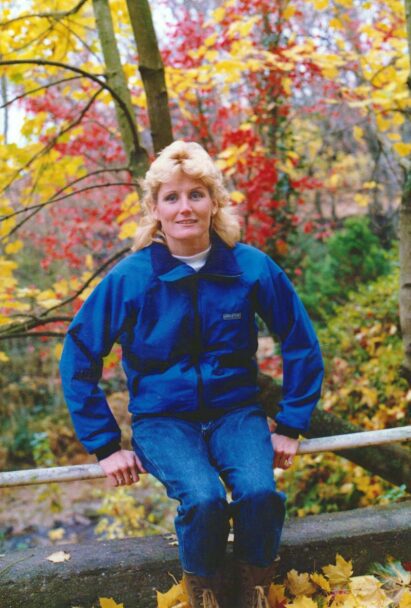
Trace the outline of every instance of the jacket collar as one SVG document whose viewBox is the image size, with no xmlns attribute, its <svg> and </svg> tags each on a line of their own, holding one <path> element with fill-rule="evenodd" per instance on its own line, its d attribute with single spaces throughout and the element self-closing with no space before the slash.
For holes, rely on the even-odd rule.
<svg viewBox="0 0 411 608">
<path fill-rule="evenodd" d="M 224 277 L 231 278 L 240 276 L 242 273 L 235 258 L 232 248 L 225 244 L 219 236 L 213 233 L 211 239 L 211 249 L 205 264 L 201 269 L 197 272 L 188 265 L 172 256 L 167 246 L 154 241 L 150 247 L 152 263 L 154 272 L 160 280 L 167 281 L 177 281 L 194 275 Z"/>
</svg>

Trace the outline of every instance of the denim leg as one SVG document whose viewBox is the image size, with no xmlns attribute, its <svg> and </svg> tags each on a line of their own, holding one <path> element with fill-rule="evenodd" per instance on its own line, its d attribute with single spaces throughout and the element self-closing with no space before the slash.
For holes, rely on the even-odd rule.
<svg viewBox="0 0 411 608">
<path fill-rule="evenodd" d="M 185 571 L 198 575 L 207 576 L 213 575 L 223 561 L 228 536 L 230 511 L 226 498 L 226 491 L 217 471 L 210 461 L 209 452 L 201 424 L 175 418 L 159 417 L 136 418 L 133 422 L 133 447 L 147 471 L 161 481 L 166 488 L 169 497 L 179 501 L 175 523 L 175 528 L 179 543 L 179 553 L 182 566 Z"/>
<path fill-rule="evenodd" d="M 247 406 L 228 413 L 217 420 L 209 438 L 209 445 L 212 461 L 219 470 L 221 477 L 232 491 L 232 501 L 230 505 L 234 526 L 234 554 L 237 559 L 259 567 L 269 566 L 277 554 L 285 515 L 285 495 L 281 492 L 277 491 L 273 471 L 273 462 L 274 454 L 265 413 L 259 406 Z"/>
</svg>

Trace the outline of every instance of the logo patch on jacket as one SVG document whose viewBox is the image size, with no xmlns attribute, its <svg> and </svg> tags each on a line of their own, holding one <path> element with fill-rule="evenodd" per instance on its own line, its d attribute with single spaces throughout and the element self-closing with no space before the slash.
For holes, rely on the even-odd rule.
<svg viewBox="0 0 411 608">
<path fill-rule="evenodd" d="M 241 319 L 242 316 L 240 311 L 235 313 L 223 313 L 223 319 L 226 320 L 234 320 Z"/>
</svg>

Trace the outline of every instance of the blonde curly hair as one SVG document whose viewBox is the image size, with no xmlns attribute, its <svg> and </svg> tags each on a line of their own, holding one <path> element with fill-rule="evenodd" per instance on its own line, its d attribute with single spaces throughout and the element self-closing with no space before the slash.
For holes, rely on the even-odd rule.
<svg viewBox="0 0 411 608">
<path fill-rule="evenodd" d="M 210 229 L 217 233 L 226 244 L 232 247 L 240 240 L 240 226 L 238 218 L 233 215 L 228 207 L 229 201 L 229 194 L 225 187 L 221 173 L 205 149 L 199 143 L 177 140 L 162 150 L 158 157 L 154 160 L 141 183 L 143 194 L 142 203 L 143 216 L 137 229 L 132 248 L 134 252 L 147 246 L 154 241 L 166 242 L 165 234 L 161 229 L 161 224 L 155 218 L 153 214 L 157 199 L 158 192 L 162 184 L 166 183 L 180 171 L 187 175 L 202 182 L 209 192 L 212 201 L 216 204 L 217 210 L 213 216 Z"/>
</svg>

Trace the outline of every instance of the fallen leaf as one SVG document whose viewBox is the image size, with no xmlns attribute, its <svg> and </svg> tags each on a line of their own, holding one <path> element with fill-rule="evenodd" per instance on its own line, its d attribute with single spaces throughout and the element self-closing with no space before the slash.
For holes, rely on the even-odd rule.
<svg viewBox="0 0 411 608">
<path fill-rule="evenodd" d="M 298 573 L 294 568 L 287 573 L 287 581 L 286 583 L 289 590 L 294 596 L 304 596 L 311 595 L 316 592 L 316 587 L 310 582 L 309 573 Z"/>
<path fill-rule="evenodd" d="M 317 585 L 321 588 L 322 591 L 330 593 L 331 589 L 330 584 L 324 576 L 318 573 L 314 573 L 310 575 L 311 580 Z"/>
<path fill-rule="evenodd" d="M 411 608 L 411 592 L 407 590 L 405 590 L 402 594 L 399 603 L 398 608 Z"/>
<path fill-rule="evenodd" d="M 58 551 L 46 557 L 47 560 L 52 562 L 55 563 L 59 563 L 67 561 L 71 559 L 71 555 L 68 553 L 64 551 Z"/>
<path fill-rule="evenodd" d="M 349 584 L 352 594 L 363 604 L 370 608 L 385 608 L 391 603 L 391 599 L 387 597 L 385 593 L 381 588 L 381 582 L 375 577 L 371 575 L 352 577 Z"/>
<path fill-rule="evenodd" d="M 284 585 L 271 584 L 269 588 L 268 598 L 270 606 L 276 608 L 284 608 L 287 604 L 286 605 L 287 600 L 285 594 L 285 589 Z"/>
<path fill-rule="evenodd" d="M 296 608 L 318 608 L 318 604 L 315 602 L 310 598 L 306 596 L 301 596 L 297 598 L 291 603 L 287 603 L 287 608 L 289 607 Z"/>
<path fill-rule="evenodd" d="M 345 591 L 342 591 L 335 594 L 332 603 L 330 604 L 330 608 L 362 608 L 358 603 L 356 598 L 352 594 Z"/>
<path fill-rule="evenodd" d="M 339 587 L 347 584 L 353 571 L 352 568 L 352 561 L 347 562 L 341 555 L 337 554 L 336 557 L 336 565 L 332 565 L 324 566 L 322 569 L 324 573 L 328 579 L 332 587 Z"/>
<path fill-rule="evenodd" d="M 54 541 L 61 540 L 65 534 L 65 529 L 61 527 L 50 530 L 48 533 L 50 540 Z"/>
<path fill-rule="evenodd" d="M 100 608 L 124 608 L 124 603 L 118 604 L 111 598 L 106 598 L 103 597 L 99 598 Z"/>
<path fill-rule="evenodd" d="M 184 586 L 183 582 L 173 586 L 164 594 L 157 591 L 157 608 L 170 608 L 174 607 L 179 604 L 186 604 L 188 608 L 188 595 Z"/>
</svg>

